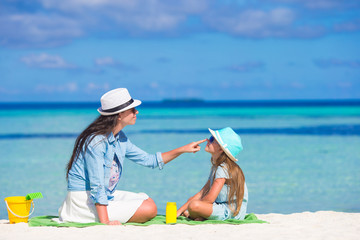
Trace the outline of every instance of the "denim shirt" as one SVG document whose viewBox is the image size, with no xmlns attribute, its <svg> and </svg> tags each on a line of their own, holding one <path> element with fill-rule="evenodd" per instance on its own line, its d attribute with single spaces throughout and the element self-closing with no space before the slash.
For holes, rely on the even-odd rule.
<svg viewBox="0 0 360 240">
<path fill-rule="evenodd" d="M 121 176 L 123 166 L 125 157 L 138 164 L 152 168 L 159 167 L 159 170 L 163 168 L 164 163 L 160 152 L 153 154 L 149 154 L 139 148 L 130 142 L 130 141 L 121 130 L 115 137 L 112 133 L 107 137 L 103 135 L 96 135 L 89 143 L 85 151 L 82 151 L 74 162 L 68 174 L 68 191 L 90 191 L 90 197 L 94 204 L 97 203 L 104 205 L 108 205 L 108 201 L 113 199 L 112 193 L 116 190 L 116 185 L 111 191 L 109 188 L 110 172 L 113 160 L 116 159 L 119 164 L 120 176 Z"/>
</svg>

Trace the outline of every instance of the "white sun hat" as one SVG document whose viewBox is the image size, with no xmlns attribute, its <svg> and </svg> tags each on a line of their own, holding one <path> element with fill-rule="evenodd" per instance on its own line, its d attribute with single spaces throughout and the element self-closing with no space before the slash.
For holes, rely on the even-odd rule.
<svg viewBox="0 0 360 240">
<path fill-rule="evenodd" d="M 110 91 L 104 94 L 101 98 L 101 107 L 97 109 L 100 114 L 106 116 L 116 114 L 138 106 L 142 103 L 141 102 L 140 100 L 133 99 L 126 88 L 118 88 Z"/>
<path fill-rule="evenodd" d="M 235 157 L 243 150 L 243 146 L 242 145 L 240 136 L 234 132 L 232 128 L 228 127 L 225 128 L 217 130 L 213 130 L 209 128 L 209 130 L 212 135 L 229 158 L 234 161 L 238 161 Z"/>
</svg>

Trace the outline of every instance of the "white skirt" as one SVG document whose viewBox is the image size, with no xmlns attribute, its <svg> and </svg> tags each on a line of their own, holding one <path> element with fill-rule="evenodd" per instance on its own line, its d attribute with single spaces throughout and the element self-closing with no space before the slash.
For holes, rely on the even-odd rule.
<svg viewBox="0 0 360 240">
<path fill-rule="evenodd" d="M 95 205 L 90 198 L 90 191 L 69 191 L 62 205 L 59 209 L 59 222 L 75 222 L 84 223 L 95 222 L 99 222 L 98 216 Z M 132 217 L 143 202 L 150 197 L 144 193 L 136 193 L 124 191 L 120 191 L 116 190 L 113 194 L 114 198 L 113 200 L 108 202 L 107 208 L 109 220 L 112 221 L 117 220 L 121 222 L 121 223 L 125 223 Z"/>
</svg>

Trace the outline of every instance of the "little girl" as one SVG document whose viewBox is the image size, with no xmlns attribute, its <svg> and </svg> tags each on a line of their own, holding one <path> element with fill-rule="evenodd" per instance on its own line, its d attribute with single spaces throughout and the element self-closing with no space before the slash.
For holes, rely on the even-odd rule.
<svg viewBox="0 0 360 240">
<path fill-rule="evenodd" d="M 217 220 L 236 219 L 240 220 L 244 219 L 246 213 L 248 197 L 248 193 L 244 175 L 240 167 L 234 162 L 238 161 L 235 157 L 243 148 L 241 143 L 241 139 L 231 128 L 227 127 L 219 130 L 209 130 L 212 136 L 207 140 L 207 144 L 205 150 L 211 154 L 211 160 L 212 166 L 209 178 L 207 182 L 201 190 L 187 201 L 177 212 L 177 216 L 181 215 L 196 220 L 212 219 Z"/>
</svg>

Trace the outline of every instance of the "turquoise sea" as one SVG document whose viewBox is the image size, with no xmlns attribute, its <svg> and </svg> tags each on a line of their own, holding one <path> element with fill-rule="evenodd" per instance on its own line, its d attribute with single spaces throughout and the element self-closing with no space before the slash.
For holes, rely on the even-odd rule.
<svg viewBox="0 0 360 240">
<path fill-rule="evenodd" d="M 207 128 L 217 129 L 229 126 L 242 136 L 244 151 L 238 156 L 239 164 L 244 171 L 249 192 L 248 212 L 261 213 L 288 213 L 308 211 L 329 210 L 348 212 L 360 212 L 360 101 L 276 102 L 203 102 L 199 101 L 179 102 L 146 102 L 138 108 L 139 112 L 137 123 L 124 129 L 131 141 L 144 150 L 151 153 L 170 150 L 188 143 L 206 138 L 210 135 Z M 46 215 L 55 215 L 66 194 L 65 166 L 70 156 L 76 136 L 97 116 L 97 103 L 42 103 L 0 104 L 0 219 L 8 219 L 4 199 L 9 196 L 24 196 L 28 193 L 41 191 L 45 197 L 35 201 L 35 212 L 33 216 Z M 164 214 L 167 201 L 175 201 L 179 206 L 200 189 L 206 181 L 210 170 L 210 155 L 204 151 L 205 144 L 200 152 L 195 154 L 184 154 L 167 165 L 162 170 L 146 168 L 127 161 L 118 188 L 136 192 L 145 192 L 155 200 L 160 214 Z"/>
</svg>

